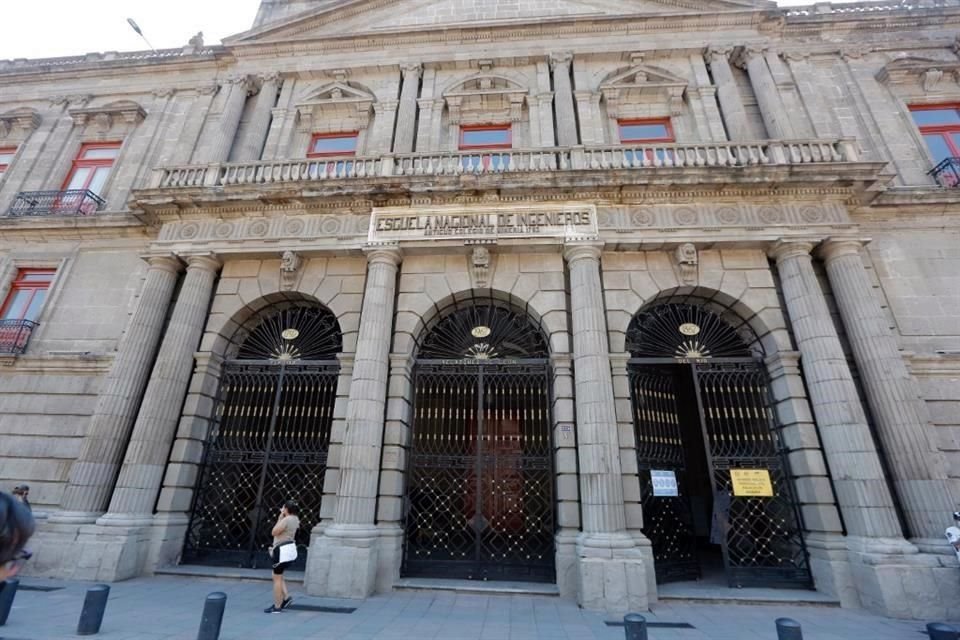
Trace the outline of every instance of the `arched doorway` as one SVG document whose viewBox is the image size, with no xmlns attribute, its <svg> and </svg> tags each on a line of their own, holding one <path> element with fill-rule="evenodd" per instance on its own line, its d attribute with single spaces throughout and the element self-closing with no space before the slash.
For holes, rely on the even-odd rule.
<svg viewBox="0 0 960 640">
<path fill-rule="evenodd" d="M 183 555 L 183 562 L 258 568 L 271 565 L 266 548 L 272 543 L 271 529 L 282 504 L 289 499 L 299 500 L 301 525 L 296 538 L 300 550 L 298 564 L 303 567 L 311 530 L 319 518 L 339 369 L 336 357 L 342 350 L 342 332 L 333 313 L 313 302 L 286 302 L 266 308 L 248 321 L 232 339 L 223 368 L 213 425 L 207 440 L 198 488 L 194 497 Z"/>
<path fill-rule="evenodd" d="M 402 571 L 405 576 L 426 576 L 481 580 L 494 579 L 551 582 L 555 580 L 554 538 L 555 532 L 554 480 L 548 349 L 546 338 L 527 316 L 496 300 L 473 300 L 451 307 L 427 332 L 419 347 L 414 373 L 414 409 L 405 498 L 405 545 Z"/>
<path fill-rule="evenodd" d="M 787 460 L 770 399 L 761 343 L 750 326 L 729 311 L 695 299 L 655 304 L 635 315 L 628 329 L 629 377 L 644 518 L 644 534 L 651 540 L 658 583 L 703 578 L 724 579 L 731 587 L 770 586 L 810 588 L 812 582 Z"/>
</svg>

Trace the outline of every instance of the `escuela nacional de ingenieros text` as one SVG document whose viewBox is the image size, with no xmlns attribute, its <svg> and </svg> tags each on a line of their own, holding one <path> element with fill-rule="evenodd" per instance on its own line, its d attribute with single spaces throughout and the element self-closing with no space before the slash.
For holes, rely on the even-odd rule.
<svg viewBox="0 0 960 640">
<path fill-rule="evenodd" d="M 266 569 L 275 509 L 291 497 L 301 504 L 298 564 L 308 594 L 362 599 L 411 579 L 498 581 L 554 585 L 562 598 L 613 613 L 646 609 L 665 583 L 704 580 L 725 588 L 763 586 L 802 596 L 812 589 L 843 605 L 893 616 L 940 619 L 958 616 L 957 560 L 942 536 L 960 499 L 960 293 L 960 141 L 960 2 L 900 0 L 784 8 L 762 0 L 709 0 L 694 6 L 674 0 L 422 2 L 398 12 L 398 0 L 263 0 L 250 30 L 209 46 L 199 34 L 181 49 L 0 62 L 0 483 L 28 483 L 41 522 L 28 572 L 49 577 L 113 582 L 192 564 Z"/>
</svg>

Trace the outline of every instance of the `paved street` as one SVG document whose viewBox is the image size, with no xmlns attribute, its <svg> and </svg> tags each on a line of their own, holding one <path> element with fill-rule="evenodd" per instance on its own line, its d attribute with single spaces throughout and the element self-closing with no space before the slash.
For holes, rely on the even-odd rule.
<svg viewBox="0 0 960 640">
<path fill-rule="evenodd" d="M 270 602 L 268 582 L 239 582 L 165 576 L 139 579 L 113 585 L 102 631 L 97 637 L 107 640 L 195 640 L 205 595 L 218 590 L 229 594 L 221 639 L 412 640 L 623 640 L 624 629 L 606 625 L 604 616 L 580 610 L 574 603 L 556 597 L 463 595 L 435 592 L 401 592 L 375 597 L 361 603 L 304 597 L 294 589 L 295 607 L 358 607 L 353 613 L 334 613 L 303 609 L 270 615 L 261 612 Z M 777 616 L 791 616 L 803 624 L 805 640 L 906 640 L 925 637 L 922 623 L 895 620 L 828 607 L 765 605 L 711 605 L 676 602 L 660 604 L 647 617 L 653 623 L 686 623 L 693 628 L 661 627 L 650 629 L 650 640 L 775 640 L 774 620 Z M 51 582 L 27 577 L 22 581 L 29 589 L 18 592 L 8 624 L 0 629 L 0 640 L 54 640 L 73 638 L 87 584 Z M 63 587 L 53 591 L 28 590 L 32 587 Z"/>
</svg>

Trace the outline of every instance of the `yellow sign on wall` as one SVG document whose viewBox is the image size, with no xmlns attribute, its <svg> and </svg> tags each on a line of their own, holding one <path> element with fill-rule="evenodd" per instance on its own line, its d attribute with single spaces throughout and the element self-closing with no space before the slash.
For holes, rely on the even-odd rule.
<svg viewBox="0 0 960 640">
<path fill-rule="evenodd" d="M 769 471 L 765 469 L 731 469 L 730 472 L 733 489 L 733 495 L 739 497 L 774 497 L 773 489 Z"/>
</svg>

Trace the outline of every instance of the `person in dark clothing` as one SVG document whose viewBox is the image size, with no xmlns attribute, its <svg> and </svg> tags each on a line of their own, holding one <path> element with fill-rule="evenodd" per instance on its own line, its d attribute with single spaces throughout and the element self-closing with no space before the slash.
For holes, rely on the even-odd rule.
<svg viewBox="0 0 960 640">
<path fill-rule="evenodd" d="M 8 494 L 0 493 L 0 580 L 4 580 L 14 577 L 31 554 L 24 548 L 27 542 L 34 532 L 35 524 L 33 517 L 28 508 L 19 500 Z"/>
</svg>

